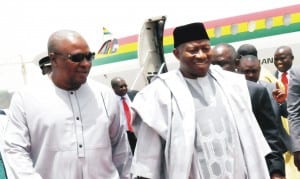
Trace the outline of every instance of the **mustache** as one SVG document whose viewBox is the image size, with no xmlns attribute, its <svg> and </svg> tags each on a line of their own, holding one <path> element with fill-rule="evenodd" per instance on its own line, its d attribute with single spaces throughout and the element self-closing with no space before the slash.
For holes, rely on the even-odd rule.
<svg viewBox="0 0 300 179">
<path fill-rule="evenodd" d="M 209 61 L 209 59 L 193 59 L 192 62 L 195 63 L 208 63 Z"/>
</svg>

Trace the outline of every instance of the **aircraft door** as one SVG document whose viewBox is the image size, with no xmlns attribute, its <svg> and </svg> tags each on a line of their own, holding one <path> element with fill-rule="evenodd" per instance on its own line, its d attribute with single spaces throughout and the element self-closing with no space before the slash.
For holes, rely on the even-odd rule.
<svg viewBox="0 0 300 179">
<path fill-rule="evenodd" d="M 151 81 L 152 77 L 158 74 L 168 72 L 164 56 L 163 41 L 164 26 L 165 24 L 166 19 L 165 15 L 160 17 L 153 18 L 146 20 L 146 21 L 143 26 L 139 35 L 138 44 L 138 57 L 141 69 L 141 73 L 146 83 L 149 84 Z"/>
</svg>

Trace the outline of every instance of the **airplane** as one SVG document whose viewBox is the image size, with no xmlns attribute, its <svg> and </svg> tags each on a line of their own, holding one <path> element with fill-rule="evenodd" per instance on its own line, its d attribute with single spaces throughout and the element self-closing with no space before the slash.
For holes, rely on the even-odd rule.
<svg viewBox="0 0 300 179">
<path fill-rule="evenodd" d="M 117 38 L 106 29 L 102 30 L 105 35 L 103 44 L 97 52 L 96 58 L 93 62 L 93 67 L 90 73 L 90 77 L 109 86 L 111 79 L 117 76 L 123 77 L 127 82 L 130 89 L 140 90 L 149 83 L 151 77 L 157 74 L 171 70 L 178 67 L 178 63 L 172 53 L 173 45 L 172 30 L 179 25 L 183 25 L 182 20 L 188 20 L 183 18 L 179 21 L 170 23 L 166 29 L 165 27 L 167 20 L 166 16 L 145 19 L 139 34 L 125 36 Z M 281 45 L 287 45 L 292 47 L 295 57 L 294 64 L 300 63 L 297 59 L 300 55 L 298 50 L 300 47 L 300 42 L 296 40 L 300 33 L 300 4 L 294 4 L 257 12 L 244 14 L 236 16 L 207 21 L 204 22 L 210 36 L 212 45 L 222 42 L 230 43 L 236 48 L 245 43 L 254 44 L 259 51 L 258 55 L 261 60 L 262 65 L 271 72 L 275 70 L 273 56 L 275 49 Z M 5 62 L 0 64 L 2 73 L 6 73 L 11 72 L 12 76 L 6 74 L 2 76 L 10 76 L 10 78 L 1 78 L 2 88 L 0 92 L 0 107 L 5 110 L 9 105 L 12 94 L 18 89 L 30 82 L 35 81 L 40 78 L 41 73 L 36 61 L 28 61 L 21 55 L 17 55 L 16 60 L 11 59 L 9 63 Z M 171 15 L 170 19 L 175 17 Z"/>
<path fill-rule="evenodd" d="M 149 83 L 151 78 L 155 75 L 178 67 L 178 63 L 172 53 L 173 47 L 173 40 L 172 33 L 174 28 L 164 28 L 167 19 L 166 15 L 147 19 L 144 23 L 139 34 L 127 36 L 119 38 L 114 38 L 112 34 L 108 33 L 109 37 L 101 46 L 93 63 L 93 67 L 90 73 L 90 77 L 110 86 L 110 80 L 117 76 L 123 77 L 127 82 L 130 89 L 140 90 Z M 275 71 L 273 55 L 277 47 L 283 45 L 287 45 L 291 47 L 295 56 L 294 65 L 299 63 L 296 58 L 300 56 L 300 52 L 296 49 L 300 49 L 300 42 L 297 40 L 300 35 L 300 4 L 272 9 L 209 21 L 203 22 L 205 25 L 209 34 L 212 46 L 219 43 L 229 43 L 237 48 L 241 45 L 246 43 L 255 45 L 258 50 L 258 56 L 262 65 L 266 69 L 266 74 Z"/>
</svg>

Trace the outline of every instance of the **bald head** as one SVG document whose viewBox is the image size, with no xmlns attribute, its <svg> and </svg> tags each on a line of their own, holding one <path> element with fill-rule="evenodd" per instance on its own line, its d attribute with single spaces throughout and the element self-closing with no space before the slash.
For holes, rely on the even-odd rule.
<svg viewBox="0 0 300 179">
<path fill-rule="evenodd" d="M 126 81 L 122 78 L 120 77 L 115 77 L 111 80 L 111 84 L 112 88 L 116 87 L 120 81 Z"/>
<path fill-rule="evenodd" d="M 281 46 L 277 48 L 274 54 L 274 65 L 276 66 L 277 70 L 281 72 L 285 72 L 289 70 L 292 66 L 293 60 L 294 58 L 292 50 L 289 46 Z"/>
<path fill-rule="evenodd" d="M 239 57 L 242 56 L 248 55 L 252 55 L 257 57 L 257 50 L 255 46 L 251 44 L 244 44 L 240 46 L 237 51 Z"/>
<path fill-rule="evenodd" d="M 119 96 L 124 96 L 127 92 L 128 90 L 126 81 L 122 78 L 120 77 L 116 77 L 111 80 L 111 85 L 116 95 L 117 94 Z"/>
<path fill-rule="evenodd" d="M 253 55 L 244 55 L 246 56 L 242 56 L 240 59 L 241 63 L 243 61 L 248 61 L 252 62 L 259 63 L 259 61 L 257 57 Z"/>
<path fill-rule="evenodd" d="M 278 53 L 282 53 L 283 51 L 290 54 L 293 54 L 292 49 L 288 46 L 281 46 L 277 48 L 275 52 L 275 54 Z"/>
<path fill-rule="evenodd" d="M 55 85 L 63 89 L 68 90 L 77 90 L 80 86 L 86 82 L 92 63 L 91 62 L 92 58 L 90 50 L 88 45 L 84 38 L 77 32 L 70 30 L 61 30 L 55 32 L 51 34 L 48 40 L 48 55 L 51 61 L 52 71 L 51 78 Z"/>
<path fill-rule="evenodd" d="M 73 42 L 79 39 L 85 42 L 86 42 L 85 40 L 78 32 L 70 30 L 60 30 L 55 32 L 49 37 L 48 42 L 48 53 L 60 51 L 60 50 L 64 44 L 64 42 Z"/>
<path fill-rule="evenodd" d="M 218 44 L 212 49 L 212 53 L 213 57 L 212 60 L 212 64 L 219 65 L 225 70 L 230 71 L 235 71 L 235 66 L 237 55 L 237 54 L 233 46 L 229 44 L 223 43 L 219 44 Z"/>
<path fill-rule="evenodd" d="M 246 79 L 251 81 L 256 82 L 259 80 L 260 71 L 261 67 L 260 68 L 260 63 L 257 57 L 252 55 L 244 55 L 246 56 L 241 56 L 238 68 L 238 71 L 243 74 L 245 74 Z"/>
</svg>

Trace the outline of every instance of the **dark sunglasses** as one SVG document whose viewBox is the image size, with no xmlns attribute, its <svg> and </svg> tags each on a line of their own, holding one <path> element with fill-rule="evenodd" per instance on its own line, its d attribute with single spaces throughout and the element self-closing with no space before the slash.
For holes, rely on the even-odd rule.
<svg viewBox="0 0 300 179">
<path fill-rule="evenodd" d="M 70 54 L 66 55 L 59 53 L 55 52 L 56 55 L 58 55 L 66 57 L 66 58 L 72 60 L 70 61 L 78 63 L 81 62 L 85 59 L 87 59 L 87 61 L 92 61 L 95 57 L 95 53 L 93 52 L 89 52 L 86 54 L 82 53 Z"/>
</svg>

